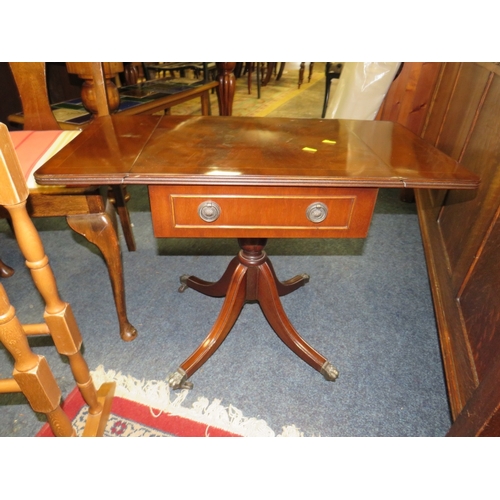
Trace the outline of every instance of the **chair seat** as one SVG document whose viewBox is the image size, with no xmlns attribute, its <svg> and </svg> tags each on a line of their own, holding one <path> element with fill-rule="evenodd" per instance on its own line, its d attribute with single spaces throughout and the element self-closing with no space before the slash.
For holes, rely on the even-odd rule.
<svg viewBox="0 0 500 500">
<path fill-rule="evenodd" d="M 53 156 L 79 134 L 80 130 L 57 130 L 27 131 L 26 130 L 9 132 L 29 189 L 33 189 L 39 187 L 34 178 L 34 173 Z"/>
</svg>

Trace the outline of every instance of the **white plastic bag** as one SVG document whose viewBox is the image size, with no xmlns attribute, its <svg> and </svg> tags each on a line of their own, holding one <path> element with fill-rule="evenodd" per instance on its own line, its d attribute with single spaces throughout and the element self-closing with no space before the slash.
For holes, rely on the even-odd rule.
<svg viewBox="0 0 500 500">
<path fill-rule="evenodd" d="M 352 119 L 373 120 L 376 116 L 382 102 L 400 66 L 399 62 L 360 62 L 356 63 L 344 63 L 340 79 L 331 81 L 336 85 L 336 89 L 332 88 L 325 118 Z"/>
</svg>

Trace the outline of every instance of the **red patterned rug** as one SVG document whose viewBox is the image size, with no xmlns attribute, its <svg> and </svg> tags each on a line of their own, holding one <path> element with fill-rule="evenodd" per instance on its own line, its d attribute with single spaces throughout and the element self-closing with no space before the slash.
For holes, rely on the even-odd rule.
<svg viewBox="0 0 500 500">
<path fill-rule="evenodd" d="M 182 417 L 161 412 L 157 415 L 147 406 L 119 397 L 114 397 L 112 405 L 112 412 L 105 431 L 105 437 L 237 437 L 242 435 L 233 433 L 192 420 Z M 63 408 L 72 421 L 79 436 L 83 431 L 87 414 L 85 403 L 79 391 L 76 387 L 63 402 Z M 54 437 L 49 425 L 45 424 L 39 432 L 36 437 Z"/>
<path fill-rule="evenodd" d="M 225 408 L 218 399 L 210 403 L 206 398 L 200 398 L 189 408 L 182 405 L 188 391 L 172 392 L 166 383 L 158 381 L 142 381 L 111 371 L 106 372 L 103 367 L 99 367 L 91 374 L 97 388 L 104 382 L 116 382 L 116 389 L 110 416 L 104 433 L 104 437 L 275 437 L 276 435 L 262 419 L 244 417 L 242 412 L 230 405 Z M 62 407 L 72 421 L 78 436 L 82 436 L 87 416 L 87 408 L 79 390 L 75 388 L 64 400 Z M 280 436 L 300 437 L 304 435 L 294 426 L 285 426 Z M 48 424 L 44 424 L 37 437 L 54 437 Z"/>
</svg>

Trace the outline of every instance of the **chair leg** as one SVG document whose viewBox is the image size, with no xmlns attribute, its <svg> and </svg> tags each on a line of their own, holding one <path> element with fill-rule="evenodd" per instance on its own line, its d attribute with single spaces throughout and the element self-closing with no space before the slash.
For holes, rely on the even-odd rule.
<svg viewBox="0 0 500 500">
<path fill-rule="evenodd" d="M 329 89 L 331 82 L 330 80 L 327 76 L 326 80 L 326 84 L 324 100 L 322 114 L 321 118 L 325 118 L 328 105 L 330 88 Z"/>
<path fill-rule="evenodd" d="M 304 71 L 305 67 L 305 62 L 301 62 L 300 65 L 299 71 L 298 88 L 300 89 L 301 86 L 303 82 Z"/>
<path fill-rule="evenodd" d="M 259 100 L 261 97 L 261 63 L 259 62 L 256 63 L 256 68 L 257 88 L 257 96 Z"/>
<path fill-rule="evenodd" d="M 286 62 L 282 62 L 281 61 L 280 66 L 276 79 L 277 81 L 280 80 L 283 74 L 285 67 Z"/>
<path fill-rule="evenodd" d="M 325 118 L 327 110 L 332 79 L 340 79 L 342 69 L 342 65 L 338 63 L 335 63 L 335 69 L 332 68 L 332 63 L 327 61 L 325 68 L 325 94 L 322 114 L 322 118 Z"/>
<path fill-rule="evenodd" d="M 111 187 L 112 196 L 111 200 L 117 212 L 121 225 L 124 237 L 129 251 L 136 251 L 136 245 L 131 223 L 129 211 L 128 210 L 126 204 L 128 196 L 125 187 L 116 185 Z"/>
<path fill-rule="evenodd" d="M 265 75 L 263 77 L 261 86 L 266 86 L 269 82 L 271 78 L 273 72 L 275 68 L 276 63 L 272 62 L 267 62 L 266 71 Z"/>
<path fill-rule="evenodd" d="M 314 66 L 314 62 L 310 62 L 309 66 L 308 83 L 310 82 L 312 77 Z"/>
<path fill-rule="evenodd" d="M 69 226 L 99 248 L 106 262 L 111 282 L 120 328 L 120 336 L 125 341 L 130 341 L 136 338 L 137 331 L 127 318 L 123 269 L 118 238 L 110 218 L 107 213 L 97 213 L 93 214 L 68 216 L 67 221 Z"/>
<path fill-rule="evenodd" d="M 237 62 L 235 66 L 235 68 L 233 72 L 235 76 L 235 78 L 239 78 L 241 76 L 244 69 L 244 64 L 246 63 L 241 62 Z"/>
<path fill-rule="evenodd" d="M 325 71 L 325 93 L 323 107 L 322 114 L 322 118 L 325 118 L 329 99 L 330 88 L 331 84 L 331 79 L 329 76 L 330 72 L 331 62 L 327 62 L 326 64 Z"/>
<path fill-rule="evenodd" d="M 248 93 L 250 96 L 251 92 L 251 82 L 253 67 L 254 64 L 259 64 L 257 63 L 248 62 L 246 63 L 247 67 L 247 83 Z"/>
</svg>

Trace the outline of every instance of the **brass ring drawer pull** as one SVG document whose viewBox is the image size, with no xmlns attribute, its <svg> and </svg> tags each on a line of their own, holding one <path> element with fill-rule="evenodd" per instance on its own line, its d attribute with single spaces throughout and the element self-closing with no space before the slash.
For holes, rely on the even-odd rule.
<svg viewBox="0 0 500 500">
<path fill-rule="evenodd" d="M 310 204 L 306 211 L 306 215 L 309 220 L 314 223 L 319 223 L 325 220 L 328 214 L 328 208 L 324 203 L 318 202 Z"/>
<path fill-rule="evenodd" d="M 217 220 L 220 216 L 221 210 L 220 206 L 215 202 L 210 200 L 204 202 L 199 205 L 198 210 L 198 214 L 203 221 L 208 222 L 213 222 Z"/>
</svg>

